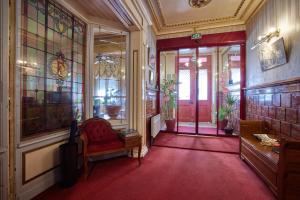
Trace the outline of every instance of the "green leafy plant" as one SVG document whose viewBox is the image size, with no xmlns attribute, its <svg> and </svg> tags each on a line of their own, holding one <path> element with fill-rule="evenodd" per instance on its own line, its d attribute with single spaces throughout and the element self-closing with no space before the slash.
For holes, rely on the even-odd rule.
<svg viewBox="0 0 300 200">
<path fill-rule="evenodd" d="M 221 107 L 219 110 L 218 116 L 219 114 L 218 118 L 221 122 L 222 121 L 228 118 L 229 114 L 229 111 L 227 107 Z"/>
<path fill-rule="evenodd" d="M 173 111 L 175 107 L 176 109 L 176 89 L 175 91 L 176 80 L 174 79 L 164 79 L 162 85 L 161 83 L 161 87 L 163 94 L 163 98 L 162 109 L 164 116 L 166 120 L 172 120 L 173 118 Z"/>
<path fill-rule="evenodd" d="M 237 101 L 237 100 L 234 96 L 229 93 L 226 96 L 225 101 L 225 105 L 220 109 L 223 116 L 221 116 L 228 120 L 227 127 L 227 128 L 232 129 L 233 129 L 233 114 L 234 106 Z M 220 110 L 219 112 L 219 118 L 220 120 Z"/>
</svg>

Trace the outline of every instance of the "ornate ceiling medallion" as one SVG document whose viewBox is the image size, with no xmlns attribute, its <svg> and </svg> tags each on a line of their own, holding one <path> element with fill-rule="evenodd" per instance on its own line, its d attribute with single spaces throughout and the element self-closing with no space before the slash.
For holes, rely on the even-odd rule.
<svg viewBox="0 0 300 200">
<path fill-rule="evenodd" d="M 193 8 L 200 8 L 205 6 L 211 2 L 213 0 L 189 0 L 189 5 Z"/>
</svg>

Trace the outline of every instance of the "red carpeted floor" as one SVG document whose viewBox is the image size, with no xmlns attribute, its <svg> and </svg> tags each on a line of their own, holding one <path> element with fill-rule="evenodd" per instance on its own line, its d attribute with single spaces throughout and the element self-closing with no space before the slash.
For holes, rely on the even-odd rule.
<svg viewBox="0 0 300 200">
<path fill-rule="evenodd" d="M 149 200 L 274 200 L 273 196 L 266 186 L 258 177 L 244 162 L 240 160 L 238 155 L 190 150 L 159 147 L 152 147 L 151 150 L 143 160 L 142 166 L 138 167 L 137 161 L 133 159 L 125 157 L 104 161 L 98 163 L 87 181 L 81 180 L 73 187 L 66 189 L 61 189 L 57 185 L 35 199 L 64 200 Z"/>
<path fill-rule="evenodd" d="M 199 127 L 198 130 L 199 134 L 216 135 L 217 135 L 217 129 L 212 127 Z M 178 132 L 185 133 L 196 133 L 196 127 L 186 126 L 178 126 Z M 220 135 L 225 135 L 225 132 L 223 130 L 219 130 L 218 133 Z"/>
<path fill-rule="evenodd" d="M 154 143 L 155 146 L 169 147 L 172 148 L 179 148 L 195 150 L 209 151 L 216 152 L 235 153 L 239 153 L 239 138 L 237 137 L 212 137 L 196 136 L 178 135 L 174 133 L 159 133 Z"/>
</svg>

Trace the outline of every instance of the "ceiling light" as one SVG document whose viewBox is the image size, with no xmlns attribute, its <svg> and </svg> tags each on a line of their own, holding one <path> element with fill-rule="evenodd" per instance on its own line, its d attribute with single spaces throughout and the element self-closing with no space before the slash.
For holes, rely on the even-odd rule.
<svg viewBox="0 0 300 200">
<path fill-rule="evenodd" d="M 200 8 L 205 6 L 211 2 L 211 0 L 189 0 L 189 5 L 193 8 Z"/>
</svg>

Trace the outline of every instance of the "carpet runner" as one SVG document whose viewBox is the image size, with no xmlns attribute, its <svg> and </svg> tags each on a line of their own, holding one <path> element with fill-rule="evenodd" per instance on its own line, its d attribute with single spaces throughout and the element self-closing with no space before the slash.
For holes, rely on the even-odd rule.
<svg viewBox="0 0 300 200">
<path fill-rule="evenodd" d="M 194 136 L 180 135 L 172 133 L 159 133 L 157 137 L 154 142 L 154 146 L 160 146 L 162 147 L 177 148 L 195 150 L 208 151 L 226 153 L 231 153 L 238 154 L 239 152 L 239 138 L 237 137 L 212 137 L 198 136 Z"/>
<path fill-rule="evenodd" d="M 66 200 L 275 200 L 272 194 L 267 187 L 245 162 L 241 161 L 238 155 L 232 154 L 216 153 L 200 151 L 158 147 L 152 147 L 147 155 L 143 160 L 141 166 L 139 167 L 136 160 L 127 157 L 123 157 L 100 162 L 96 166 L 88 180 L 80 180 L 77 184 L 70 188 L 63 189 L 56 186 L 34 199 L 57 200 L 61 199 Z"/>
</svg>

